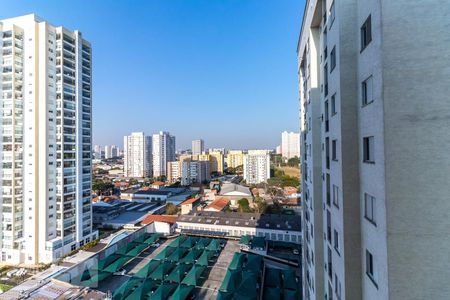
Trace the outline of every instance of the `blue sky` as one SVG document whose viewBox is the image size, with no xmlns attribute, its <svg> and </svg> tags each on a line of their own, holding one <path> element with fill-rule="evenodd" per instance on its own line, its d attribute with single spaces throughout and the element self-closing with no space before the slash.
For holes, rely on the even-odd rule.
<svg viewBox="0 0 450 300">
<path fill-rule="evenodd" d="M 93 92 L 94 144 L 117 144 L 122 147 L 123 136 L 133 131 L 143 131 L 149 134 L 162 130 L 169 131 L 177 137 L 177 149 L 190 148 L 191 139 L 203 138 L 207 147 L 244 148 L 273 148 L 280 143 L 282 130 L 298 131 L 299 123 L 296 47 L 304 5 L 304 0 L 208 0 L 88 1 L 50 0 L 44 1 L 0 0 L 0 19 L 31 13 L 35 13 L 57 26 L 62 25 L 72 30 L 78 29 L 93 46 Z"/>
</svg>

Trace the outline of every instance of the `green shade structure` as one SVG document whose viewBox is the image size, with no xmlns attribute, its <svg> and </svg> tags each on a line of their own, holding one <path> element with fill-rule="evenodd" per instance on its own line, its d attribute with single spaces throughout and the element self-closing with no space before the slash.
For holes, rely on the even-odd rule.
<svg viewBox="0 0 450 300">
<path fill-rule="evenodd" d="M 169 262 L 165 261 L 164 261 L 147 277 L 156 280 L 163 280 L 170 272 L 174 267 L 175 265 Z"/>
<path fill-rule="evenodd" d="M 220 242 L 220 240 L 218 239 L 213 239 L 210 243 L 206 248 L 206 250 L 215 251 L 217 251 L 221 249 Z"/>
<path fill-rule="evenodd" d="M 133 277 L 123 283 L 119 288 L 114 291 L 113 296 L 113 300 L 120 300 L 125 299 L 128 295 L 132 293 L 134 289 L 138 288 L 144 281 L 143 279 L 135 278 L 134 279 Z"/>
<path fill-rule="evenodd" d="M 281 271 L 281 275 L 283 279 L 283 288 L 286 289 L 297 290 L 298 284 L 296 278 L 295 272 L 294 270 L 286 269 L 288 270 L 283 270 Z"/>
<path fill-rule="evenodd" d="M 140 278 L 146 278 L 160 265 L 161 261 L 156 260 L 152 260 L 143 267 L 136 273 L 135 273 L 133 277 Z"/>
<path fill-rule="evenodd" d="M 144 233 L 137 238 L 133 240 L 133 242 L 142 243 L 151 236 L 151 233 Z"/>
<path fill-rule="evenodd" d="M 257 274 L 258 274 L 261 272 L 262 266 L 262 260 L 261 256 L 252 254 L 247 254 L 247 262 L 246 262 L 244 270 Z"/>
<path fill-rule="evenodd" d="M 219 290 L 218 295 L 216 299 L 219 300 L 232 300 L 233 298 L 233 293 L 231 292 L 220 291 Z"/>
<path fill-rule="evenodd" d="M 248 235 L 243 235 L 240 239 L 239 244 L 245 245 L 249 245 L 252 239 L 252 236 Z"/>
<path fill-rule="evenodd" d="M 171 253 L 177 249 L 178 248 L 170 247 L 166 247 L 159 253 L 153 258 L 156 260 L 162 260 L 167 258 Z"/>
<path fill-rule="evenodd" d="M 266 242 L 265 241 L 265 237 L 262 237 L 256 236 L 252 239 L 251 243 L 251 247 L 254 248 L 256 248 L 265 249 Z"/>
<path fill-rule="evenodd" d="M 175 249 L 167 258 L 167 260 L 174 262 L 179 262 L 188 251 L 188 249 L 184 248 L 175 248 Z"/>
<path fill-rule="evenodd" d="M 125 299 L 128 300 L 138 300 L 145 299 L 147 295 L 151 294 L 152 290 L 157 288 L 158 284 L 155 281 L 147 279 L 140 285 L 129 294 Z"/>
<path fill-rule="evenodd" d="M 114 253 L 114 254 L 105 257 L 105 258 L 98 261 L 98 265 L 93 267 L 93 269 L 103 270 L 104 269 L 115 261 L 124 256 L 120 255 Z"/>
<path fill-rule="evenodd" d="M 202 251 L 198 249 L 193 248 L 188 251 L 187 255 L 180 259 L 180 262 L 185 263 L 192 264 L 196 263 L 195 262 L 202 253 Z"/>
<path fill-rule="evenodd" d="M 264 289 L 263 296 L 263 300 L 268 300 L 281 299 L 280 289 L 279 288 L 271 287 L 267 287 Z"/>
<path fill-rule="evenodd" d="M 188 236 L 185 240 L 181 245 L 181 247 L 187 248 L 191 248 L 194 247 L 198 239 L 199 238 L 195 237 Z"/>
<path fill-rule="evenodd" d="M 233 270 L 241 269 L 243 265 L 244 260 L 246 255 L 244 253 L 236 252 L 233 256 L 232 261 L 231 261 L 229 266 L 228 269 Z"/>
<path fill-rule="evenodd" d="M 240 295 L 245 298 L 242 299 L 251 299 L 255 298 L 256 300 L 257 290 L 256 288 L 257 284 L 257 276 L 255 276 L 255 274 L 248 272 L 243 271 L 245 272 L 242 272 L 242 279 L 240 280 L 238 288 L 235 290 L 235 297 L 237 296 L 236 295 Z M 253 287 L 250 290 L 249 287 Z"/>
<path fill-rule="evenodd" d="M 194 288 L 194 286 L 186 285 L 182 284 L 177 287 L 177 288 L 169 299 L 170 300 L 185 300 L 193 290 Z"/>
<path fill-rule="evenodd" d="M 176 248 L 181 246 L 181 245 L 184 241 L 186 238 L 186 236 L 181 235 L 179 236 L 172 241 L 168 246 L 168 247 L 172 247 Z"/>
<path fill-rule="evenodd" d="M 120 269 L 129 259 L 130 261 L 130 257 L 124 256 L 122 256 L 106 267 L 102 270 L 108 272 L 113 273 Z"/>
<path fill-rule="evenodd" d="M 91 286 L 89 287 L 97 286 L 98 282 L 99 282 L 107 278 L 111 275 L 111 274 L 112 273 L 99 270 L 91 269 L 85 269 L 85 270 L 80 276 L 76 277 L 72 280 L 72 283 L 83 286 Z"/>
<path fill-rule="evenodd" d="M 188 285 L 194 286 L 198 286 L 200 282 L 200 278 L 205 270 L 206 270 L 206 267 L 202 266 L 193 265 L 191 269 L 183 280 L 182 283 Z"/>
<path fill-rule="evenodd" d="M 130 242 L 119 248 L 115 253 L 116 254 L 124 255 L 128 255 L 128 251 L 129 252 L 135 248 L 136 246 L 141 245 L 140 243 L 132 242 Z"/>
<path fill-rule="evenodd" d="M 214 254 L 214 252 L 212 251 L 208 251 L 206 249 L 198 259 L 196 263 L 196 265 L 204 266 L 208 266 L 209 264 L 209 260 Z"/>
<path fill-rule="evenodd" d="M 153 300 L 164 300 L 168 298 L 172 291 L 174 291 L 177 287 L 179 285 L 175 284 L 170 284 L 166 282 L 163 282 L 155 291 L 155 292 L 151 294 L 150 299 Z"/>
<path fill-rule="evenodd" d="M 278 269 L 270 268 L 266 268 L 265 273 L 265 285 L 268 287 L 275 287 L 280 288 L 281 286 L 280 274 L 280 270 Z"/>
<path fill-rule="evenodd" d="M 300 294 L 295 290 L 284 289 L 283 291 L 283 295 L 285 300 L 295 300 L 299 299 L 298 295 Z"/>
<path fill-rule="evenodd" d="M 149 237 L 145 240 L 144 241 L 145 244 L 150 245 L 154 243 L 159 240 L 159 239 L 161 235 L 157 233 L 154 233 L 149 236 L 151 237 Z"/>
<path fill-rule="evenodd" d="M 199 239 L 196 244 L 195 247 L 197 249 L 203 250 L 204 249 L 209 245 L 212 239 L 208 238 L 205 238 L 203 237 Z"/>
<path fill-rule="evenodd" d="M 227 272 L 221 285 L 219 290 L 225 292 L 234 292 L 238 287 L 242 278 L 242 272 L 239 270 L 227 270 Z"/>
<path fill-rule="evenodd" d="M 175 268 L 169 275 L 165 280 L 168 281 L 179 283 L 183 280 L 186 275 L 186 274 L 191 268 L 189 265 L 185 264 L 180 264 L 175 267 Z"/>
</svg>

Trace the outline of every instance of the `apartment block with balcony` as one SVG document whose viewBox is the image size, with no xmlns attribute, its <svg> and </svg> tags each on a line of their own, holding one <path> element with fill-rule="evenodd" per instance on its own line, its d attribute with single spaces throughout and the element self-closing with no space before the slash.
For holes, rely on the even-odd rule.
<svg viewBox="0 0 450 300">
<path fill-rule="evenodd" d="M 328 0 L 307 1 L 298 47 L 300 89 L 302 182 L 304 202 L 304 272 L 305 276 L 304 299 L 447 299 L 450 295 L 450 289 L 445 281 L 450 275 L 450 262 L 447 257 L 450 250 L 449 218 L 445 214 L 450 210 L 448 176 L 450 169 L 450 160 L 448 132 L 450 123 L 445 116 L 450 108 L 446 99 L 450 68 L 439 61 L 450 56 L 450 49 L 441 34 L 448 31 L 450 6 L 408 1 Z M 323 244 L 322 258 L 317 256 L 319 244 Z M 313 193 L 321 189 L 321 194 Z"/>
<path fill-rule="evenodd" d="M 124 177 L 130 177 L 139 178 L 150 177 L 153 175 L 152 164 L 152 136 L 147 136 L 142 132 L 134 132 L 130 135 L 124 137 Z"/>
<path fill-rule="evenodd" d="M 0 78 L 2 119 L 1 128 L 1 141 L 2 171 L 1 192 L 2 235 L 0 241 L 1 254 L 0 261 L 7 263 L 21 263 L 31 265 L 51 262 L 97 237 L 97 232 L 92 232 L 91 186 L 91 121 L 92 96 L 91 91 L 91 45 L 84 39 L 79 31 L 69 31 L 62 27 L 56 27 L 34 15 L 0 20 L 0 57 L 2 74 Z"/>
</svg>

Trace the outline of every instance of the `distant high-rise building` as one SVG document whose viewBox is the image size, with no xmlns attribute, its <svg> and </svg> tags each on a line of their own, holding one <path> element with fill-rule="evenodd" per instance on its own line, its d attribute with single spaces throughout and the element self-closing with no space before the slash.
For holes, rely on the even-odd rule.
<svg viewBox="0 0 450 300">
<path fill-rule="evenodd" d="M 153 142 L 153 169 L 154 177 L 167 176 L 167 162 L 176 160 L 175 149 L 175 136 L 170 135 L 170 133 L 162 131 L 152 136 Z"/>
<path fill-rule="evenodd" d="M 1 263 L 33 265 L 52 262 L 88 242 L 97 238 L 97 232 L 92 231 L 91 185 L 92 173 L 91 169 L 92 147 L 91 44 L 82 37 L 81 32 L 53 26 L 35 15 L 0 20 L 0 64 L 2 71 L 0 78 L 0 105 L 2 109 L 1 138 L 2 173 L 0 199 L 2 226 L 0 241 L 1 254 L 0 259 Z"/>
<path fill-rule="evenodd" d="M 111 147 L 111 158 L 113 158 L 119 156 L 119 148 L 117 146 L 113 145 Z"/>
<path fill-rule="evenodd" d="M 204 144 L 204 140 L 200 139 L 192 141 L 192 154 L 196 155 L 200 154 L 205 151 Z"/>
<path fill-rule="evenodd" d="M 104 147 L 105 159 L 109 159 L 112 158 L 112 146 L 108 145 Z"/>
<path fill-rule="evenodd" d="M 249 150 L 247 154 L 244 155 L 244 161 L 243 165 L 244 179 L 247 184 L 256 184 L 260 183 L 265 182 L 270 178 L 270 150 Z"/>
<path fill-rule="evenodd" d="M 181 171 L 182 161 L 173 161 L 167 163 L 167 181 L 172 184 L 178 181 L 180 181 L 181 177 Z"/>
<path fill-rule="evenodd" d="M 278 145 L 276 148 L 276 154 L 282 154 L 282 149 L 281 145 Z"/>
<path fill-rule="evenodd" d="M 227 167 L 235 169 L 236 168 L 243 165 L 244 161 L 244 151 L 240 150 L 229 150 L 227 154 Z"/>
<path fill-rule="evenodd" d="M 216 172 L 222 174 L 224 171 L 224 154 L 223 152 L 215 151 L 216 152 L 211 151 L 210 153 L 209 151 L 210 165 L 210 171 L 212 172 Z"/>
<path fill-rule="evenodd" d="M 145 136 L 144 132 L 134 132 L 129 136 L 124 136 L 124 177 L 152 177 L 152 140 L 150 136 Z"/>
<path fill-rule="evenodd" d="M 296 157 L 300 158 L 300 137 L 299 133 L 290 132 L 284 131 L 282 134 L 281 153 L 284 158 L 288 159 Z"/>
<path fill-rule="evenodd" d="M 364 299 L 450 299 L 450 250 L 449 217 L 450 131 L 448 90 L 450 70 L 447 63 L 450 53 L 448 37 L 450 6 L 448 2 L 441 6 L 427 1 L 349 0 L 329 1 L 307 1 L 298 45 L 301 145 L 303 228 L 303 299 Z"/>
</svg>

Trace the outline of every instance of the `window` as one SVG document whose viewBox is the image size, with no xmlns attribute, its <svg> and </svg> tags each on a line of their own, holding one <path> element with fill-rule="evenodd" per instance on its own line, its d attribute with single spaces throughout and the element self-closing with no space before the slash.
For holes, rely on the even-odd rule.
<svg viewBox="0 0 450 300">
<path fill-rule="evenodd" d="M 371 41 L 372 40 L 371 29 L 371 15 L 368 16 L 368 17 L 361 27 L 360 31 L 361 39 L 361 52 L 364 50 Z"/>
<path fill-rule="evenodd" d="M 339 300 L 341 299 L 341 284 L 338 278 L 336 272 L 335 274 L 335 290 L 336 298 Z"/>
<path fill-rule="evenodd" d="M 336 229 L 334 229 L 334 248 L 339 255 L 339 235 Z"/>
<path fill-rule="evenodd" d="M 365 215 L 364 215 L 366 219 L 375 225 L 376 225 L 376 216 L 375 212 L 376 208 L 375 204 L 376 198 L 366 193 L 364 195 L 364 211 Z"/>
<path fill-rule="evenodd" d="M 369 163 L 374 163 L 374 137 L 372 136 L 368 137 L 364 137 L 363 140 L 363 156 L 364 162 Z"/>
<path fill-rule="evenodd" d="M 332 159 L 333 161 L 337 161 L 338 160 L 337 157 L 337 140 L 335 139 L 336 140 L 332 140 Z"/>
<path fill-rule="evenodd" d="M 336 46 L 334 46 L 331 51 L 330 56 L 330 74 L 333 71 L 336 65 Z"/>
<path fill-rule="evenodd" d="M 335 8 L 334 1 L 333 1 L 330 7 L 330 23 L 329 27 L 330 29 L 333 24 L 335 17 Z"/>
<path fill-rule="evenodd" d="M 372 76 L 369 76 L 367 79 L 362 82 L 361 87 L 362 106 L 364 106 L 373 102 L 373 80 Z"/>
<path fill-rule="evenodd" d="M 339 207 L 339 187 L 335 185 L 333 185 L 333 203 L 338 209 Z"/>
<path fill-rule="evenodd" d="M 374 258 L 372 254 L 366 248 L 366 274 L 371 280 L 378 289 L 378 287 L 376 281 L 376 274 Z"/>
<path fill-rule="evenodd" d="M 328 94 L 328 68 L 327 63 L 324 67 L 324 93 L 326 97 Z"/>
<path fill-rule="evenodd" d="M 336 102 L 336 93 L 331 96 L 331 114 L 332 116 L 336 114 L 337 113 Z"/>
</svg>

